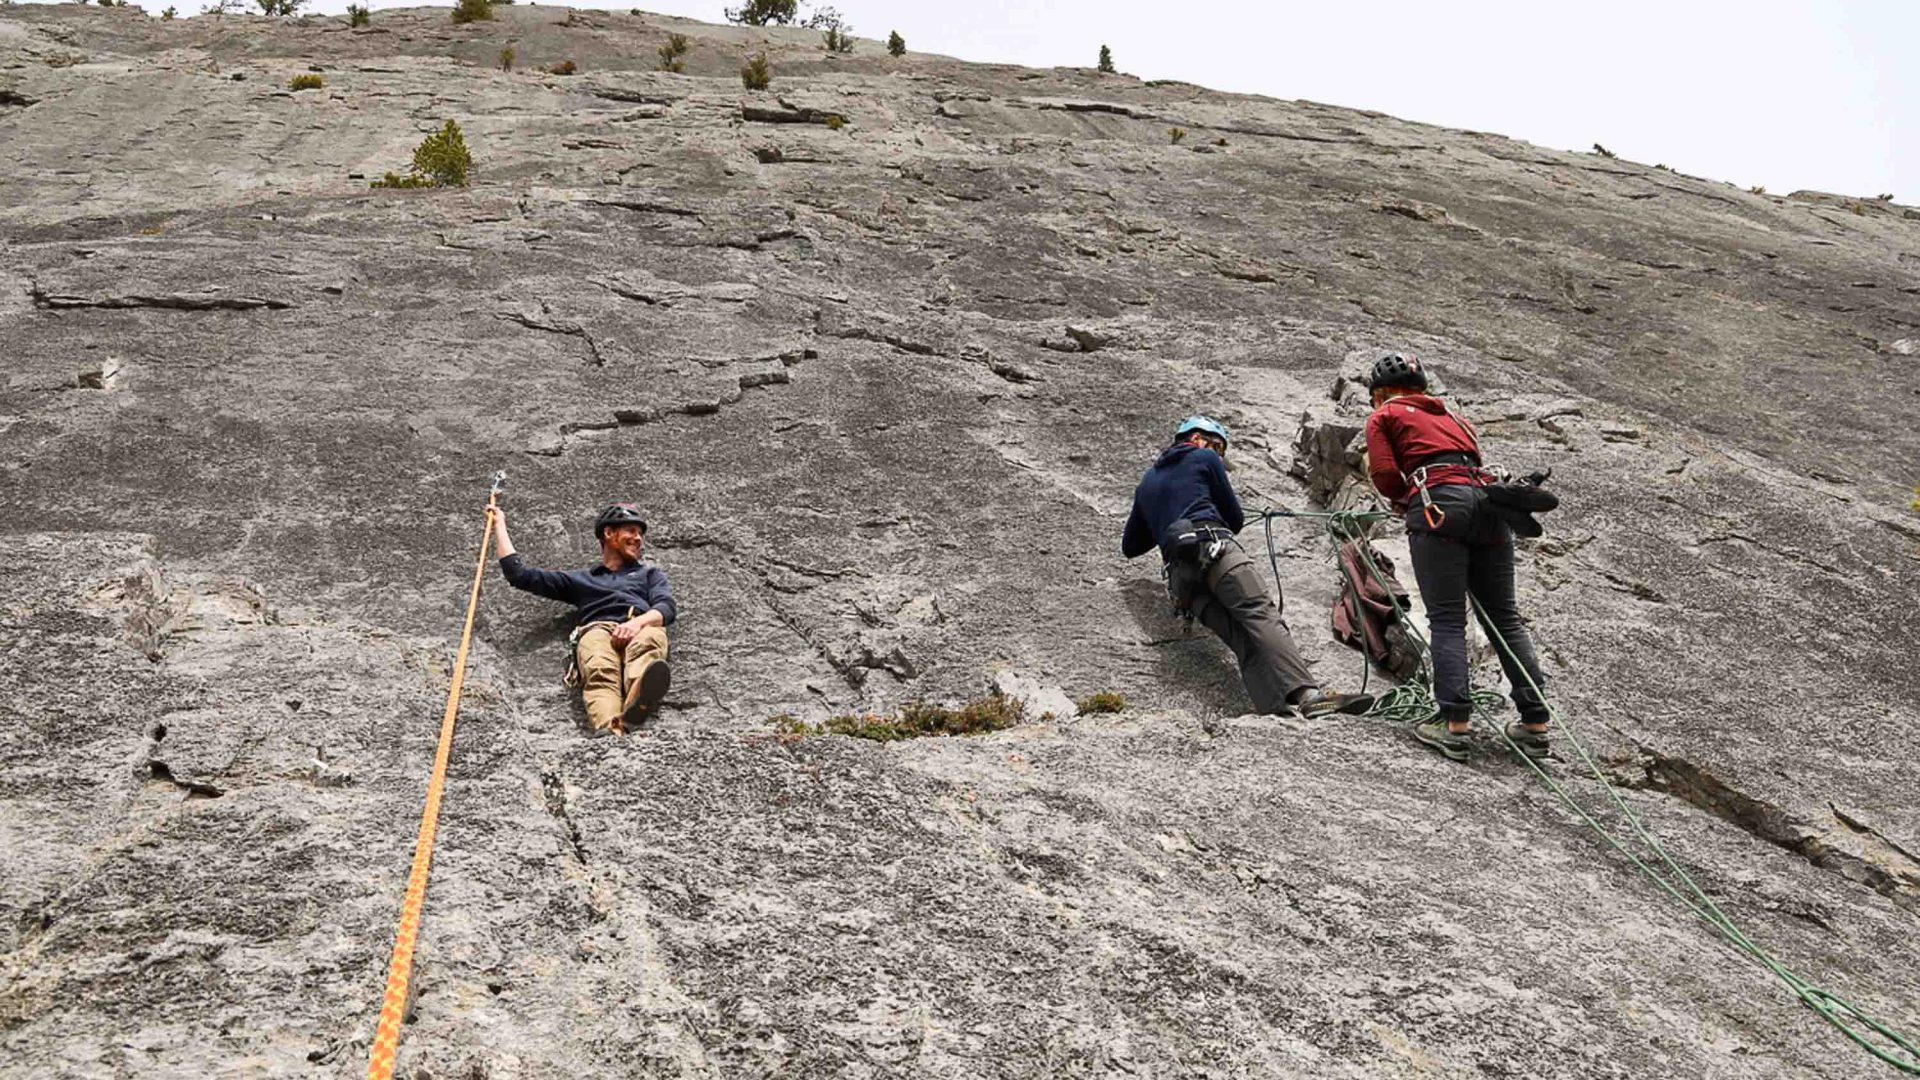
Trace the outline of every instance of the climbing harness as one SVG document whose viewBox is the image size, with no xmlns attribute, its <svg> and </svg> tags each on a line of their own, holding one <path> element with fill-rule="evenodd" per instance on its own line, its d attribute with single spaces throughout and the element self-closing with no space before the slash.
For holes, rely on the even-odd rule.
<svg viewBox="0 0 1920 1080">
<path fill-rule="evenodd" d="M 1228 544 L 1235 542 L 1233 534 L 1221 524 L 1210 520 L 1194 521 L 1182 517 L 1169 524 L 1165 534 L 1165 544 L 1168 556 L 1162 567 L 1162 573 L 1175 616 L 1184 622 L 1186 632 L 1191 633 L 1191 624 L 1196 616 L 1193 601 L 1204 585 L 1209 570 L 1225 551 Z"/>
<path fill-rule="evenodd" d="M 1780 979 L 1803 1003 L 1873 1056 L 1903 1073 L 1920 1076 L 1920 1044 L 1833 992 L 1814 985 L 1751 939 L 1702 889 L 1649 830 L 1597 764 L 1575 732 L 1546 698 L 1539 684 L 1518 660 L 1504 636 L 1474 603 L 1475 618 L 1499 650 L 1525 675 L 1529 688 L 1546 706 L 1550 718 L 1635 834 L 1672 878 L 1664 876 L 1579 804 L 1572 794 L 1538 761 L 1525 754 L 1501 724 L 1491 724 L 1511 751 L 1537 775 L 1554 796 L 1604 841 L 1656 885 L 1710 925 L 1730 944 Z M 1380 696 L 1370 715 L 1398 722 L 1418 722 L 1437 714 L 1430 687 L 1430 646 L 1401 612 L 1427 659 L 1420 674 Z M 1262 515 L 1267 521 L 1269 557 L 1278 580 L 1278 569 L 1272 541 L 1271 520 L 1277 516 L 1320 520 L 1336 546 L 1347 539 L 1362 539 L 1371 525 L 1394 516 L 1382 510 L 1325 512 L 1269 510 Z M 1473 712 L 1492 723 L 1489 714 L 1502 703 L 1497 692 L 1473 690 Z M 1385 590 L 1379 569 L 1360 547 L 1363 564 Z M 1874 1034 L 1904 1051 L 1904 1058 L 1872 1040 Z"/>
<path fill-rule="evenodd" d="M 400 1031 L 407 1009 L 412 963 L 429 874 L 439 813 L 452 745 L 452 740 L 483 575 L 492 540 L 494 513 L 506 473 L 495 472 L 488 495 L 486 525 L 473 579 L 462 634 L 453 669 L 435 759 L 430 779 L 389 968 L 386 987 L 367 1072 L 367 1080 L 392 1080 Z"/>
</svg>

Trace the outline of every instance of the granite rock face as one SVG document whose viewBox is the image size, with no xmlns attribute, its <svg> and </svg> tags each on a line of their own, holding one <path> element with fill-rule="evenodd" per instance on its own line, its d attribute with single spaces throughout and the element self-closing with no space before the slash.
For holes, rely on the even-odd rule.
<svg viewBox="0 0 1920 1080">
<path fill-rule="evenodd" d="M 1910 1032 L 1919 1024 L 1920 808 L 1911 794 L 1920 745 L 1920 518 L 1916 518 L 1920 220 L 1901 206 L 1808 193 L 1777 199 L 1659 169 L 1347 110 L 1105 76 L 821 50 L 817 34 L 528 5 L 461 27 L 442 9 L 381 10 L 360 30 L 339 19 L 150 19 L 131 9 L 19 6 L 0 11 L 0 518 L 12 566 L 0 589 L 0 1062 L 16 1077 L 361 1076 L 493 469 L 505 468 L 515 541 L 538 564 L 587 563 L 597 505 L 638 499 L 681 599 L 672 696 L 644 737 L 588 741 L 558 677 L 566 625 L 555 607 L 487 580 L 400 1062 L 405 1077 L 750 1076 L 1867 1077 L 1882 1070 L 1608 850 L 1488 739 L 1471 766 L 1451 766 L 1385 723 L 1251 717 L 1223 647 L 1167 617 L 1155 569 L 1117 554 L 1131 487 L 1179 416 L 1207 410 L 1235 427 L 1234 478 L 1252 508 L 1352 498 L 1353 378 L 1383 349 L 1419 352 L 1507 466 L 1552 469 L 1565 505 L 1522 556 L 1521 588 L 1561 707 L 1689 873 L 1786 962 Z M 1005 670 L 1064 696 L 1122 692 L 1129 710 L 899 745 L 776 735 L 767 720 L 970 698 Z M 1328 640 L 1329 546 L 1308 524 L 1276 522 L 1273 559 L 1301 645 L 1328 683 L 1356 683 L 1359 661 Z M 449 117 L 464 128 L 477 168 L 465 190 L 369 190 Z M 691 38 L 685 75 L 648 70 L 669 31 Z M 766 47 L 772 88 L 743 92 L 737 65 Z M 1592 806 L 1603 792 L 1566 760 L 1549 766 Z"/>
</svg>

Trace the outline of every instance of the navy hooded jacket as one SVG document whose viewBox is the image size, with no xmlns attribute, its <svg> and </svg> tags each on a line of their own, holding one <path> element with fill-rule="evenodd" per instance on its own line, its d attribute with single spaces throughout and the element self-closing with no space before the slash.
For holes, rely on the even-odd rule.
<svg viewBox="0 0 1920 1080">
<path fill-rule="evenodd" d="M 1223 459 L 1211 449 L 1182 443 L 1166 449 L 1137 485 L 1131 512 L 1122 539 L 1122 553 L 1132 559 L 1162 544 L 1168 526 L 1178 519 L 1218 522 L 1236 534 L 1246 524 L 1243 511 L 1228 479 Z"/>
<path fill-rule="evenodd" d="M 616 571 L 599 564 L 575 571 L 558 571 L 529 566 L 518 553 L 500 559 L 501 570 L 511 586 L 553 600 L 576 606 L 575 623 L 578 627 L 594 622 L 619 622 L 655 609 L 660 612 L 666 626 L 674 623 L 678 612 L 664 570 L 648 562 L 633 562 Z"/>
</svg>

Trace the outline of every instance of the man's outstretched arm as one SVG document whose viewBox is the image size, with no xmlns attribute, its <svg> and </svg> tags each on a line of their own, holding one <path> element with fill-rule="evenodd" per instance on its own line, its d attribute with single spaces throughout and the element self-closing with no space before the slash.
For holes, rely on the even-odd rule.
<svg viewBox="0 0 1920 1080">
<path fill-rule="evenodd" d="M 507 532 L 504 510 L 496 507 L 491 510 L 494 540 L 504 578 L 514 587 L 553 600 L 565 603 L 575 602 L 570 584 L 565 574 L 526 565 L 514 547 Z"/>
</svg>

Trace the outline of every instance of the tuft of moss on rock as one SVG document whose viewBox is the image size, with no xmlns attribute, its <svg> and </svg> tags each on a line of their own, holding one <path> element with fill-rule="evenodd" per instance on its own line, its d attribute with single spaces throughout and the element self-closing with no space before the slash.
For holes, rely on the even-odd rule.
<svg viewBox="0 0 1920 1080">
<path fill-rule="evenodd" d="M 1125 710 L 1126 704 L 1124 697 L 1116 692 L 1107 691 L 1094 693 L 1082 698 L 1076 702 L 1077 709 L 1082 715 L 1119 713 Z"/>
<path fill-rule="evenodd" d="M 908 703 L 895 715 L 871 713 L 837 715 L 819 724 L 810 724 L 789 714 L 781 714 L 769 720 L 778 732 L 788 735 L 838 735 L 881 742 L 890 742 L 914 738 L 971 735 L 1006 729 L 1020 724 L 1023 719 L 1023 706 L 1018 700 L 994 694 L 967 703 L 956 708 L 922 702 Z"/>
</svg>

